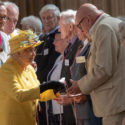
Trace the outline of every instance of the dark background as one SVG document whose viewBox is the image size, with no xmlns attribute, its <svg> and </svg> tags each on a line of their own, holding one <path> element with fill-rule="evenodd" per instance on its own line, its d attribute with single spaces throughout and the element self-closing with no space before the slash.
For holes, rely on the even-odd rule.
<svg viewBox="0 0 125 125">
<path fill-rule="evenodd" d="M 125 14 L 125 0 L 7 0 L 10 1 L 14 2 L 19 6 L 20 12 L 19 20 L 18 22 L 18 26 L 16 27 L 20 27 L 20 19 L 25 16 L 32 15 L 30 14 L 37 16 L 39 16 L 39 12 L 42 6 L 43 7 L 45 4 L 52 3 L 56 5 L 60 8 L 61 12 L 62 10 L 71 9 L 75 9 L 75 10 L 79 8 L 82 3 L 86 3 L 86 2 L 95 4 L 98 8 L 108 13 L 113 16 L 124 16 Z M 5 0 L 0 0 L 3 1 L 7 1 Z"/>
</svg>

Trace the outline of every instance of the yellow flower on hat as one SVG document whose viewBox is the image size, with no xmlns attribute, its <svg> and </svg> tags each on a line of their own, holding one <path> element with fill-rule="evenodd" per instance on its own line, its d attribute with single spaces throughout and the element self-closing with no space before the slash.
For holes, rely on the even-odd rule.
<svg viewBox="0 0 125 125">
<path fill-rule="evenodd" d="M 38 36 L 30 30 L 26 30 L 24 31 L 20 30 L 17 35 L 13 37 L 9 40 L 10 48 L 10 53 L 8 54 L 12 54 L 28 48 L 31 47 L 35 47 L 41 44 L 42 43 L 44 42 L 42 41 L 40 41 Z"/>
</svg>

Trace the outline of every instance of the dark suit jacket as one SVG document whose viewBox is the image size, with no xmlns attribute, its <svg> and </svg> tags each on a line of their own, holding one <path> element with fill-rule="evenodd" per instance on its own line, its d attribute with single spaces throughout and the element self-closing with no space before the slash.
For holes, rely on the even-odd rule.
<svg viewBox="0 0 125 125">
<path fill-rule="evenodd" d="M 43 38 L 40 37 L 40 40 L 44 40 L 45 42 L 39 46 L 37 48 L 35 60 L 37 64 L 37 71 L 36 73 L 38 78 L 40 82 L 41 84 L 42 82 L 47 80 L 47 75 L 49 71 L 50 71 L 53 66 L 55 62 L 55 61 L 59 55 L 59 53 L 55 51 L 55 46 L 53 44 L 53 40 L 54 42 L 55 35 L 58 31 L 58 28 L 56 31 L 52 33 L 47 36 L 43 36 L 45 37 Z"/>
<path fill-rule="evenodd" d="M 85 66 L 85 62 L 79 63 L 75 62 L 77 61 L 75 60 L 73 65 L 72 68 L 72 79 L 76 81 L 78 80 L 86 74 L 87 74 Z M 77 115 L 78 119 L 86 119 L 87 120 L 88 119 L 89 121 L 89 106 L 88 101 L 84 101 L 86 102 L 76 103 L 77 109 Z M 89 51 L 90 47 L 90 43 L 89 42 L 86 46 L 78 56 L 84 56 L 87 60 L 87 58 Z"/>
<path fill-rule="evenodd" d="M 66 81 L 69 87 L 70 85 L 71 87 L 71 82 L 70 84 L 69 79 L 71 79 L 71 76 L 70 67 L 73 63 L 75 56 L 79 46 L 81 45 L 81 41 L 77 38 L 73 45 L 70 47 L 68 52 L 65 57 L 65 59 L 63 62 L 61 74 L 61 78 L 64 77 L 65 77 Z M 76 124 L 74 115 L 72 107 L 72 105 L 67 105 L 69 106 L 64 106 L 64 117 L 67 124 L 74 124 L 72 125 Z M 69 65 L 66 66 L 65 63 L 66 58 L 67 59 L 69 60 Z"/>
<path fill-rule="evenodd" d="M 71 79 L 71 75 L 70 68 L 72 65 L 73 64 L 76 53 L 79 47 L 82 43 L 81 41 L 77 38 L 75 42 L 73 44 L 69 49 L 67 55 L 66 53 L 65 58 L 62 65 L 61 78 L 64 77 L 65 77 L 67 83 L 70 88 L 71 84 L 71 82 L 70 84 L 69 79 Z M 69 64 L 70 65 L 66 65 L 66 60 L 68 60 Z"/>
<path fill-rule="evenodd" d="M 85 66 L 85 62 L 81 63 L 76 63 L 76 59 L 75 61 L 72 68 L 72 79 L 77 81 L 78 80 L 83 76 L 86 74 L 87 74 L 87 72 Z M 90 49 L 90 44 L 89 42 L 79 55 L 80 56 L 85 56 L 85 58 L 86 60 Z"/>
<path fill-rule="evenodd" d="M 89 121 L 87 122 L 91 125 L 102 125 L 102 121 L 101 118 L 99 118 L 95 117 L 94 112 L 93 114 L 93 109 L 90 96 L 88 94 L 87 96 L 87 100 L 86 102 L 76 103 L 77 113 L 78 120 L 79 119 L 84 119 Z M 76 59 L 72 67 L 72 79 L 77 81 L 78 80 L 82 78 L 83 76 L 87 74 L 86 68 L 85 66 L 85 62 L 81 63 L 76 63 Z M 80 56 L 85 56 L 85 59 L 87 59 L 90 48 L 90 44 L 89 42 L 79 55 Z"/>
</svg>

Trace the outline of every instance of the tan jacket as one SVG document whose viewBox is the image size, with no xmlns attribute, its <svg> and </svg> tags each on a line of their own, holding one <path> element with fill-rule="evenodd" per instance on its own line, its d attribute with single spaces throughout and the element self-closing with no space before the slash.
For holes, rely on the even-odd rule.
<svg viewBox="0 0 125 125">
<path fill-rule="evenodd" d="M 123 48 L 118 37 L 118 25 L 120 21 L 116 19 L 106 15 L 98 22 L 93 30 L 94 31 L 92 35 L 92 44 L 90 50 L 90 51 L 87 62 L 87 66 L 88 74 L 79 80 L 78 83 L 81 90 L 84 94 L 90 94 L 92 99 L 93 104 L 94 112 L 97 116 L 102 117 L 117 113 L 122 111 L 125 110 L 125 59 L 125 48 Z"/>
</svg>

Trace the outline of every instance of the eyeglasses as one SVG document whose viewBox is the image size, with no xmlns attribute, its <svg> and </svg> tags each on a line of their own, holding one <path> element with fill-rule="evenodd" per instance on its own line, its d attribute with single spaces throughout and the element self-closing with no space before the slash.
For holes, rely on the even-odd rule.
<svg viewBox="0 0 125 125">
<path fill-rule="evenodd" d="M 7 16 L 0 16 L 0 21 L 3 20 L 7 20 Z"/>
<path fill-rule="evenodd" d="M 80 29 L 82 29 L 80 25 L 83 21 L 85 18 L 84 16 L 76 26 Z"/>
</svg>

